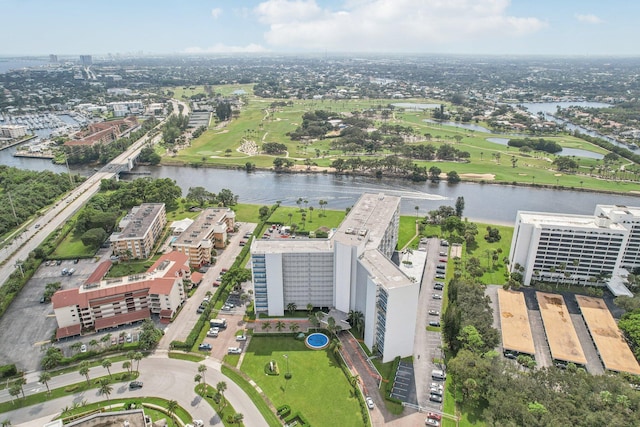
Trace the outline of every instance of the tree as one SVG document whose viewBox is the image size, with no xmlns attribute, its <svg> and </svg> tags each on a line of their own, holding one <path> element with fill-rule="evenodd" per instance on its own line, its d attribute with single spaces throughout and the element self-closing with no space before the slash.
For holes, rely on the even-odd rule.
<svg viewBox="0 0 640 427">
<path fill-rule="evenodd" d="M 166 408 L 171 419 L 172 418 L 173 418 L 175 412 L 178 408 L 179 406 L 177 401 L 175 400 L 169 400 L 167 403 L 167 408 Z"/>
<path fill-rule="evenodd" d="M 340 326 L 336 324 L 336 320 L 331 315 L 327 320 L 327 330 L 336 337 L 338 332 L 342 329 Z"/>
<path fill-rule="evenodd" d="M 224 403 L 223 408 L 226 406 L 226 400 L 224 396 L 224 392 L 227 390 L 227 386 L 226 382 L 222 381 L 221 381 L 216 384 L 216 389 L 217 391 L 220 395 Z"/>
<path fill-rule="evenodd" d="M 459 175 L 456 171 L 449 171 L 447 174 L 447 182 L 451 184 L 455 184 L 460 182 L 462 180 L 461 179 Z"/>
<path fill-rule="evenodd" d="M 109 379 L 103 377 L 100 381 L 99 394 L 102 395 L 106 395 L 108 402 L 110 399 L 110 395 L 113 391 L 113 387 L 110 383 Z"/>
<path fill-rule="evenodd" d="M 283 321 L 279 320 L 276 323 L 275 327 L 278 332 L 280 332 L 284 329 L 286 325 Z"/>
<path fill-rule="evenodd" d="M 269 321 L 265 321 L 263 322 L 262 323 L 262 330 L 267 331 L 271 328 L 271 322 Z"/>
<path fill-rule="evenodd" d="M 330 350 L 332 351 L 337 355 L 342 347 L 342 345 L 341 341 L 337 338 L 333 338 L 331 341 L 330 346 Z"/>
<path fill-rule="evenodd" d="M 206 383 L 206 379 L 205 374 L 207 370 L 208 369 L 206 365 L 202 364 L 199 364 L 198 369 L 198 373 L 203 376 L 202 377 L 203 383 Z"/>
<path fill-rule="evenodd" d="M 416 212 L 416 220 L 418 217 L 418 213 L 420 208 L 419 206 L 415 206 L 414 208 Z"/>
<path fill-rule="evenodd" d="M 141 360 L 142 360 L 144 356 L 143 353 L 139 352 L 135 352 L 133 356 L 133 359 L 137 362 L 136 365 L 136 372 L 140 373 L 139 372 L 139 364 Z"/>
<path fill-rule="evenodd" d="M 47 350 L 45 355 L 41 363 L 42 368 L 45 370 L 51 370 L 57 367 L 63 358 L 62 352 L 59 348 L 55 347 L 49 347 Z"/>
<path fill-rule="evenodd" d="M 465 201 L 463 196 L 459 196 L 456 200 L 455 207 L 455 215 L 460 218 L 462 217 L 465 206 Z"/>
<path fill-rule="evenodd" d="M 291 302 L 287 304 L 287 311 L 289 311 L 291 315 L 292 314 L 296 311 L 297 307 L 297 305 L 293 302 Z"/>
<path fill-rule="evenodd" d="M 107 369 L 110 378 L 112 376 L 110 370 L 111 365 L 112 367 L 112 363 L 109 358 L 105 358 L 104 360 L 103 358 L 102 364 L 101 362 L 103 368 Z"/>
<path fill-rule="evenodd" d="M 204 391 L 204 387 L 202 387 L 202 375 L 198 374 L 197 373 L 194 377 L 194 382 L 196 382 L 197 386 L 196 385 L 197 391 L 197 393 L 200 394 Z"/>
<path fill-rule="evenodd" d="M 233 422 L 236 423 L 241 423 L 244 418 L 244 415 L 241 413 L 235 413 L 233 417 Z"/>
<path fill-rule="evenodd" d="M 88 361 L 83 361 L 80 365 L 79 374 L 85 377 L 88 385 L 90 385 L 90 381 L 89 374 L 90 370 Z"/>
<path fill-rule="evenodd" d="M 128 374 L 130 375 L 131 373 L 131 362 L 127 360 L 128 361 L 124 361 L 122 365 L 122 368 L 126 369 Z"/>
<path fill-rule="evenodd" d="M 298 330 L 299 330 L 300 327 L 298 323 L 297 323 L 294 322 L 289 325 L 289 330 L 294 333 Z"/>
<path fill-rule="evenodd" d="M 269 209 L 267 206 L 263 206 L 259 208 L 259 215 L 260 219 L 264 220 L 268 217 L 269 213 Z"/>
<path fill-rule="evenodd" d="M 435 166 L 433 166 L 429 168 L 429 179 L 434 183 L 436 183 L 440 181 L 440 175 L 442 171 L 441 169 Z"/>
<path fill-rule="evenodd" d="M 47 393 L 50 394 L 50 390 L 48 385 L 48 381 L 52 378 L 50 373 L 46 371 L 42 371 L 40 375 L 38 381 L 46 386 L 47 390 Z"/>
<path fill-rule="evenodd" d="M 9 388 L 9 392 L 10 396 L 15 397 L 19 396 L 21 392 L 22 388 L 19 384 L 15 384 L 14 382 Z"/>
<path fill-rule="evenodd" d="M 306 307 L 308 314 L 311 314 L 313 310 L 313 304 L 309 303 L 308 303 Z"/>
<path fill-rule="evenodd" d="M 468 325 L 463 327 L 457 339 L 461 343 L 462 347 L 475 353 L 479 353 L 484 347 L 484 342 L 481 336 L 477 330 L 473 325 Z"/>
</svg>

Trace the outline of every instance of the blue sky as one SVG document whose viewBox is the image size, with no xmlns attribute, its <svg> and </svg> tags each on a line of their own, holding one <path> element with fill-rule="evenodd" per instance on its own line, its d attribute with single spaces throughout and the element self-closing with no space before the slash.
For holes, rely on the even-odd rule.
<svg viewBox="0 0 640 427">
<path fill-rule="evenodd" d="M 0 55 L 38 55 L 54 53 L 58 55 L 136 53 L 141 51 L 147 54 L 260 52 L 289 53 L 361 52 L 366 53 L 418 53 L 552 55 L 615 55 L 636 56 L 640 55 L 640 26 L 636 23 L 640 14 L 640 1 L 632 0 L 371 0 L 111 0 L 0 0 L 2 23 L 0 27 Z"/>
</svg>

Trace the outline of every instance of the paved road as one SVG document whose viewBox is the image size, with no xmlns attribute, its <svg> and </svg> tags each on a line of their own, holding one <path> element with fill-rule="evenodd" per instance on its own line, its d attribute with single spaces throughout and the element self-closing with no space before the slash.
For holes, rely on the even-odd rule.
<svg viewBox="0 0 640 427">
<path fill-rule="evenodd" d="M 427 259 L 422 278 L 419 299 L 416 332 L 414 343 L 414 367 L 417 401 L 419 406 L 435 411 L 441 411 L 443 405 L 429 401 L 429 390 L 431 382 L 431 370 L 436 369 L 442 369 L 442 365 L 434 363 L 434 359 L 442 359 L 442 338 L 440 332 L 426 330 L 429 320 L 440 320 L 440 316 L 432 316 L 428 314 L 428 310 L 435 310 L 442 311 L 442 301 L 433 299 L 433 293 L 443 294 L 447 287 L 442 291 L 434 291 L 433 285 L 440 252 L 448 249 L 440 246 L 439 238 L 430 238 L 425 245 L 420 245 L 426 249 Z"/>
<path fill-rule="evenodd" d="M 165 353 L 159 351 L 157 355 L 141 360 L 139 380 L 144 382 L 143 389 L 130 392 L 126 383 L 115 385 L 112 398 L 147 396 L 154 396 L 175 400 L 196 419 L 203 419 L 206 425 L 216 426 L 222 423 L 215 411 L 193 391 L 195 386 L 193 379 L 198 372 L 198 365 L 191 362 L 167 358 Z M 65 406 L 70 406 L 75 402 L 81 402 L 85 400 L 89 403 L 106 400 L 94 390 L 50 401 L 2 414 L 3 419 L 10 419 L 13 425 L 41 427 L 43 418 L 51 419 L 58 415 Z M 267 423 L 248 397 L 239 387 L 220 372 L 220 364 L 212 359 L 207 359 L 203 362 L 208 368 L 205 374 L 206 382 L 214 387 L 220 381 L 225 381 L 228 387 L 225 396 L 236 411 L 243 414 L 247 426 L 267 427 Z M 83 379 L 76 371 L 50 380 L 50 387 L 59 387 L 75 383 Z M 45 390 L 44 386 L 38 384 L 31 381 L 25 386 L 26 395 Z M 92 368 L 89 375 L 95 377 L 108 374 L 103 368 Z M 8 397 L 5 390 L 0 399 L 4 402 Z M 122 370 L 113 368 L 113 372 Z"/>
</svg>

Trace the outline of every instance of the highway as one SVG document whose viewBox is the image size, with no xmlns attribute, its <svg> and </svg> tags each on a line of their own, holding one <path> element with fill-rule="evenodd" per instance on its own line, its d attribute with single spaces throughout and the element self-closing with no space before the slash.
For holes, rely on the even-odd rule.
<svg viewBox="0 0 640 427">
<path fill-rule="evenodd" d="M 28 225 L 23 227 L 21 232 L 16 233 L 15 238 L 0 250 L 0 283 L 4 284 L 20 262 L 28 258 L 29 253 L 39 246 L 54 230 L 65 222 L 95 194 L 99 191 L 101 179 L 113 179 L 116 171 L 122 168 L 128 169 L 127 165 L 130 158 L 135 158 L 150 140 L 148 133 L 135 142 L 125 151 L 90 177 L 83 183 L 74 189 L 62 199 Z M 177 114 L 179 104 L 184 106 L 183 114 L 188 114 L 189 110 L 188 105 L 172 100 L 174 107 L 172 114 Z M 162 134 L 157 134 L 151 141 L 152 145 L 160 141 Z M 154 129 L 160 129 L 165 120 L 162 120 Z"/>
</svg>

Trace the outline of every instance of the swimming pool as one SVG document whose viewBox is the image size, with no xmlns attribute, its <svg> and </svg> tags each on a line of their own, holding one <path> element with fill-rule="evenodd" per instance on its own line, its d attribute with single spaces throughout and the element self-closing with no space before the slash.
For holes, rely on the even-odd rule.
<svg viewBox="0 0 640 427">
<path fill-rule="evenodd" d="M 305 340 L 305 344 L 306 344 L 308 348 L 312 349 L 317 350 L 323 349 L 327 347 L 329 343 L 329 338 L 325 334 L 321 333 L 313 333 L 308 336 Z"/>
</svg>

